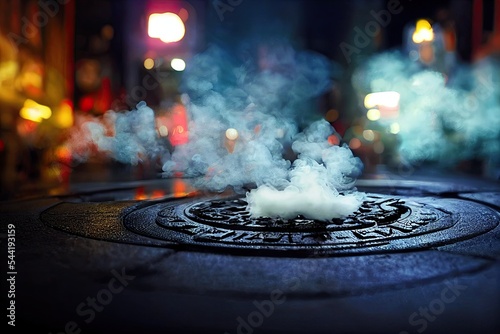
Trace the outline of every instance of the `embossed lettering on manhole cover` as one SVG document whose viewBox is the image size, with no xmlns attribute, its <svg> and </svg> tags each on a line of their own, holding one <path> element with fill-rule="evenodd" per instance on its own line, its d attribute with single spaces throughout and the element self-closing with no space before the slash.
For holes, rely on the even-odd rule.
<svg viewBox="0 0 500 334">
<path fill-rule="evenodd" d="M 167 203 L 159 204 L 137 210 L 127 215 L 124 220 L 125 227 L 138 234 L 179 244 L 194 247 L 210 248 L 216 250 L 280 251 L 327 254 L 338 253 L 380 252 L 423 248 L 458 241 L 486 232 L 498 224 L 497 217 L 482 215 L 480 220 L 473 222 L 464 220 L 461 212 L 472 213 L 482 211 L 469 202 L 457 203 L 453 200 L 439 199 L 406 200 L 382 195 L 369 195 L 357 212 L 344 219 L 334 219 L 330 221 L 319 221 L 298 217 L 286 220 L 273 218 L 252 218 L 246 209 L 247 203 L 241 198 L 199 201 L 181 204 Z"/>
</svg>

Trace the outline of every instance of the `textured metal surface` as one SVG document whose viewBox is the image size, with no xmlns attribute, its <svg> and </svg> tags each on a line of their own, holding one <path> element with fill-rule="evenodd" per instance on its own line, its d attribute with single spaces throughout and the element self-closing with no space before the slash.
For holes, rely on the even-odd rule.
<svg viewBox="0 0 500 334">
<path fill-rule="evenodd" d="M 497 222 L 494 216 L 481 220 L 472 230 L 463 223 L 460 213 L 463 209 L 444 200 L 434 199 L 438 206 L 432 205 L 425 199 L 419 202 L 413 200 L 381 195 L 369 195 L 358 211 L 344 219 L 335 219 L 327 222 L 308 219 L 302 217 L 286 220 L 270 218 L 252 218 L 246 209 L 247 203 L 241 198 L 213 200 L 176 205 L 167 203 L 141 209 L 131 213 L 125 217 L 124 224 L 129 230 L 142 235 L 161 239 L 196 247 L 229 249 L 253 251 L 290 252 L 324 254 L 388 251 L 420 248 L 444 244 L 482 233 L 496 226 Z M 478 213 L 478 208 L 471 208 L 473 213 Z"/>
</svg>

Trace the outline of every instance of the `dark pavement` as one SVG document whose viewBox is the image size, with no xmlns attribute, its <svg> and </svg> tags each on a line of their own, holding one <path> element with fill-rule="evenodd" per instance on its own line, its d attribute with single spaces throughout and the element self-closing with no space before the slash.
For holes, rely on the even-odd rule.
<svg viewBox="0 0 500 334">
<path fill-rule="evenodd" d="M 500 185 L 496 181 L 426 174 L 402 178 L 384 174 L 358 180 L 358 189 L 369 193 L 397 197 L 415 205 L 437 210 L 450 219 L 432 231 L 415 227 L 413 236 L 383 239 L 379 245 L 357 242 L 352 251 L 322 250 L 327 244 L 316 243 L 299 253 L 283 250 L 279 244 L 272 247 L 248 247 L 243 243 L 236 252 L 216 241 L 197 244 L 195 235 L 189 243 L 167 240 L 173 234 L 145 235 L 130 228 L 150 221 L 151 227 L 158 228 L 160 208 L 175 208 L 182 203 L 195 203 L 203 199 L 232 197 L 231 193 L 217 195 L 196 192 L 189 186 L 190 180 L 160 179 L 113 182 L 73 182 L 69 188 L 53 195 L 39 195 L 0 202 L 3 264 L 7 261 L 7 230 L 15 230 L 15 276 L 15 300 L 15 311 L 15 329 L 29 329 L 35 333 L 356 333 L 500 333 L 500 232 L 499 221 Z"/>
</svg>

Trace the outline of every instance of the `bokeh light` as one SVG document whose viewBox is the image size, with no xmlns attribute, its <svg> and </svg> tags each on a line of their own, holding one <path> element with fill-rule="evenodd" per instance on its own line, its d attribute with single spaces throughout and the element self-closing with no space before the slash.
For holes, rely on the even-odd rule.
<svg viewBox="0 0 500 334">
<path fill-rule="evenodd" d="M 373 141 L 375 138 L 375 134 L 373 130 L 364 130 L 363 133 L 363 138 L 368 141 Z"/>
<path fill-rule="evenodd" d="M 157 13 L 149 15 L 148 26 L 148 35 L 152 38 L 158 38 L 165 43 L 171 43 L 180 41 L 184 37 L 185 33 L 185 27 L 183 22 L 181 18 L 176 14 L 169 12 L 164 13 Z"/>
<path fill-rule="evenodd" d="M 226 134 L 227 139 L 232 140 L 236 140 L 238 137 L 238 131 L 236 129 L 232 128 L 228 128 L 226 131 L 225 136 Z"/>
<path fill-rule="evenodd" d="M 175 58 L 171 60 L 171 66 L 174 70 L 179 72 L 184 70 L 186 68 L 186 64 L 184 60 L 179 58 Z"/>
<path fill-rule="evenodd" d="M 392 123 L 390 126 L 390 132 L 393 134 L 398 134 L 400 131 L 400 127 L 399 123 Z"/>
<path fill-rule="evenodd" d="M 154 67 L 155 63 L 155 61 L 151 58 L 146 58 L 144 61 L 144 67 L 148 70 L 152 69 Z"/>
<path fill-rule="evenodd" d="M 353 150 L 359 149 L 362 145 L 361 141 L 357 138 L 352 138 L 349 142 L 349 147 Z"/>
<path fill-rule="evenodd" d="M 377 109 L 369 109 L 367 112 L 367 118 L 371 121 L 375 121 L 379 120 L 381 115 L 380 116 L 380 111 Z"/>
</svg>

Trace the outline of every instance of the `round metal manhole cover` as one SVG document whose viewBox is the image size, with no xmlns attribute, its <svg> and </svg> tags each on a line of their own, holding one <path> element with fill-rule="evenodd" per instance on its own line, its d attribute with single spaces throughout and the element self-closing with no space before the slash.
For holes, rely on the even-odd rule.
<svg viewBox="0 0 500 334">
<path fill-rule="evenodd" d="M 330 221 L 317 221 L 298 216 L 294 219 L 252 218 L 246 208 L 247 204 L 243 198 L 216 199 L 183 203 L 161 203 L 138 209 L 126 215 L 123 220 L 124 226 L 129 230 L 137 234 L 189 247 L 216 250 L 255 251 L 269 253 L 291 252 L 307 254 L 343 254 L 373 252 L 382 252 L 424 248 L 455 242 L 481 234 L 495 227 L 498 223 L 498 215 L 491 210 L 471 202 L 450 199 L 430 198 L 404 198 L 370 194 L 356 213 L 344 219 L 334 219 Z"/>
</svg>

